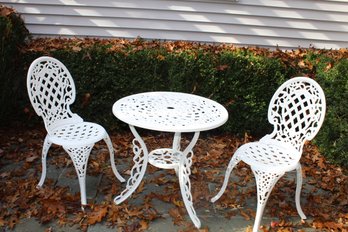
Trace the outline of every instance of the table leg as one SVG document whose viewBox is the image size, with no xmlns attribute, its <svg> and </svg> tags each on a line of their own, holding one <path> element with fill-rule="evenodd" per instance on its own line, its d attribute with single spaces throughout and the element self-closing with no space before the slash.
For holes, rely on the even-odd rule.
<svg viewBox="0 0 348 232">
<path fill-rule="evenodd" d="M 183 152 L 183 154 L 180 161 L 179 170 L 179 180 L 181 192 L 184 202 L 185 206 L 190 217 L 194 224 L 197 228 L 200 228 L 201 224 L 200 220 L 199 219 L 196 214 L 195 210 L 193 206 L 191 190 L 191 185 L 189 177 L 191 173 L 192 158 L 193 154 L 192 148 L 193 148 L 197 141 L 199 136 L 199 132 L 195 132 L 191 142 L 190 143 Z"/>
<path fill-rule="evenodd" d="M 127 181 L 126 189 L 121 192 L 121 194 L 115 197 L 114 200 L 115 203 L 118 204 L 122 203 L 125 200 L 135 191 L 141 182 L 145 173 L 148 162 L 148 151 L 146 146 L 143 140 L 135 129 L 133 125 L 129 125 L 131 131 L 135 138 L 133 140 L 133 145 L 134 159 L 133 157 L 134 164 L 131 170 L 131 175 L 129 179 Z"/>
<path fill-rule="evenodd" d="M 176 132 L 174 135 L 173 144 L 172 149 L 174 150 L 178 150 L 179 152 L 181 147 L 180 144 L 181 138 L 181 134 L 180 132 Z"/>
<path fill-rule="evenodd" d="M 172 148 L 175 151 L 180 151 L 181 147 L 180 143 L 181 139 L 181 134 L 180 132 L 176 132 L 174 135 L 173 143 Z M 174 170 L 175 170 L 176 175 L 178 176 L 179 168 L 177 165 Z"/>
</svg>

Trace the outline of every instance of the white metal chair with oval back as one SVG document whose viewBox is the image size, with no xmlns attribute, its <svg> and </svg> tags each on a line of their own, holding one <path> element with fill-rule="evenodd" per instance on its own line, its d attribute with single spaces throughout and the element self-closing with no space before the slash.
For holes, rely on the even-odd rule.
<svg viewBox="0 0 348 232">
<path fill-rule="evenodd" d="M 326 108 L 326 104 L 324 92 L 317 82 L 312 79 L 305 77 L 295 77 L 283 83 L 274 94 L 270 102 L 268 110 L 268 120 L 274 127 L 274 131 L 256 142 L 247 143 L 238 148 L 229 163 L 225 175 L 223 185 L 219 192 L 211 201 L 214 202 L 220 198 L 226 189 L 232 169 L 241 161 L 250 165 L 255 176 L 257 188 L 257 210 L 253 230 L 255 232 L 258 230 L 264 209 L 269 196 L 275 184 L 285 173 L 296 169 L 297 173 L 297 182 L 295 198 L 297 211 L 302 219 L 307 219 L 300 206 L 300 195 L 302 183 L 302 175 L 301 166 L 299 161 L 301 157 L 305 141 L 312 140 L 318 132 L 324 120 Z"/>
<path fill-rule="evenodd" d="M 117 171 L 114 160 L 114 151 L 112 143 L 109 136 L 104 128 L 96 123 L 88 122 L 84 122 L 82 118 L 76 114 L 71 112 L 70 105 L 74 102 L 76 93 L 74 81 L 70 73 L 63 63 L 52 57 L 42 56 L 33 61 L 29 68 L 27 75 L 27 88 L 29 97 L 32 105 L 36 113 L 43 118 L 47 134 L 43 144 L 42 155 L 42 175 L 37 187 L 43 186 L 46 175 L 46 159 L 48 151 L 52 143 L 62 146 L 72 159 L 79 181 L 82 207 L 87 204 L 85 182 L 88 159 L 91 151 L 95 143 L 103 139 L 107 145 L 110 155 L 111 166 L 116 178 L 123 183 L 124 179 Z"/>
</svg>

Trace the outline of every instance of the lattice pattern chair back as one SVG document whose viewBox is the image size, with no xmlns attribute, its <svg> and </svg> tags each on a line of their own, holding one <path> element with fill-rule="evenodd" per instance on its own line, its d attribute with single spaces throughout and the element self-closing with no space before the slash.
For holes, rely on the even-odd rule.
<svg viewBox="0 0 348 232">
<path fill-rule="evenodd" d="M 70 121 L 72 123 L 84 121 L 77 115 L 72 113 L 69 106 L 74 102 L 76 93 L 74 82 L 70 73 L 63 63 L 58 60 L 51 57 L 45 57 L 45 56 L 37 59 L 32 63 L 29 69 L 27 78 L 28 94 L 33 107 L 39 116 L 43 117 L 46 128 L 49 132 L 52 127 L 62 122 Z"/>
<path fill-rule="evenodd" d="M 300 196 L 302 185 L 302 171 L 300 161 L 304 144 L 306 140 L 311 140 L 318 132 L 323 122 L 325 115 L 326 105 L 324 93 L 320 86 L 312 79 L 305 77 L 294 77 L 281 85 L 274 94 L 269 105 L 268 116 L 268 120 L 274 127 L 273 132 L 265 136 L 258 141 L 250 142 L 244 144 L 238 148 L 232 157 L 228 165 L 222 187 L 216 196 L 211 199 L 213 203 L 221 197 L 227 186 L 229 177 L 234 167 L 241 161 L 250 165 L 255 177 L 257 188 L 257 209 L 253 228 L 253 232 L 257 232 L 259 227 L 265 206 L 274 186 L 281 177 L 287 172 L 296 170 L 296 187 L 295 198 L 296 208 L 298 213 L 302 219 L 307 219 L 300 205 Z"/>
<path fill-rule="evenodd" d="M 317 82 L 307 77 L 296 77 L 298 78 L 293 78 L 287 81 L 280 86 L 273 96 L 270 103 L 268 113 L 268 119 L 270 123 L 274 125 L 274 130 L 268 137 L 284 142 L 290 143 L 301 153 L 305 141 L 313 139 L 318 132 L 324 120 L 326 107 L 324 92 Z"/>
<path fill-rule="evenodd" d="M 116 178 L 122 182 L 126 181 L 117 171 L 114 160 L 114 149 L 110 138 L 107 132 L 101 125 L 91 122 L 86 122 L 79 116 L 71 112 L 70 105 L 74 102 L 76 93 L 74 82 L 72 77 L 65 65 L 58 60 L 50 57 L 43 56 L 33 61 L 29 68 L 27 76 L 27 87 L 29 98 L 36 113 L 43 118 L 47 132 L 43 145 L 42 152 L 42 172 L 40 180 L 37 187 L 41 188 L 45 181 L 47 170 L 46 158 L 49 150 L 52 144 L 56 144 L 62 146 L 69 155 L 74 165 L 79 180 L 81 200 L 82 207 L 87 204 L 86 187 L 86 176 L 88 159 L 91 151 L 95 143 L 104 140 L 109 150 L 111 166 Z"/>
</svg>

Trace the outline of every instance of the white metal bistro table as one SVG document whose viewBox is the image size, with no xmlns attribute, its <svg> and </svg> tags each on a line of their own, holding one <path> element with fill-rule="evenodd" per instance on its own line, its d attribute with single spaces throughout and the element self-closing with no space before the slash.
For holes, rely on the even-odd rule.
<svg viewBox="0 0 348 232">
<path fill-rule="evenodd" d="M 148 162 L 157 167 L 165 169 L 174 169 L 179 179 L 181 192 L 185 206 L 190 217 L 196 227 L 200 228 L 201 223 L 195 212 L 192 201 L 190 178 L 193 152 L 192 150 L 198 139 L 200 132 L 212 129 L 220 126 L 226 122 L 228 118 L 228 112 L 222 105 L 212 100 L 199 96 L 191 94 L 175 92 L 148 92 L 131 95 L 123 98 L 114 103 L 112 110 L 114 115 L 119 119 L 129 125 L 130 129 L 134 136 L 133 142 L 134 162 L 126 187 L 119 195 L 115 197 L 114 202 L 119 204 L 128 198 L 136 189 L 139 185 L 145 173 Z M 135 129 L 137 127 L 152 130 L 166 132 L 173 132 L 174 136 L 173 143 L 171 148 L 160 148 L 149 152 L 143 140 Z M 186 148 L 182 149 L 180 144 L 181 138 L 181 133 L 191 132 L 194 133 L 192 139 Z"/>
</svg>

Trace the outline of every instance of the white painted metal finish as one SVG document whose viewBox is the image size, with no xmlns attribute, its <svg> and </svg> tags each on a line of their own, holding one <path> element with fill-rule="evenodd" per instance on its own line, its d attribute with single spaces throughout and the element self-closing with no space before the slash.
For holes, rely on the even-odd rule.
<svg viewBox="0 0 348 232">
<path fill-rule="evenodd" d="M 122 182 L 125 181 L 121 175 L 117 171 L 114 160 L 114 151 L 111 140 L 103 127 L 95 123 L 88 122 L 84 122 L 80 116 L 71 112 L 70 105 L 74 102 L 76 93 L 74 82 L 67 68 L 59 60 L 49 57 L 40 57 L 31 63 L 27 76 L 27 88 L 29 97 L 32 105 L 37 114 L 43 118 L 46 129 L 48 133 L 44 141 L 42 152 L 42 174 L 38 186 L 39 188 L 43 185 L 46 175 L 46 159 L 48 151 L 52 143 L 62 146 L 71 158 L 75 167 L 79 181 L 82 206 L 87 204 L 85 185 L 85 180 L 88 160 L 91 150 L 95 143 L 103 139 L 107 145 L 110 155 L 111 166 L 116 178 Z"/>
<path fill-rule="evenodd" d="M 312 79 L 305 77 L 296 77 L 287 81 L 280 86 L 273 96 L 269 105 L 268 116 L 268 120 L 275 127 L 272 133 L 263 137 L 260 141 L 247 143 L 238 148 L 229 163 L 227 168 L 223 185 L 218 193 L 212 200 L 213 203 L 220 198 L 226 189 L 231 171 L 241 160 L 250 165 L 255 176 L 257 187 L 257 210 L 253 230 L 255 232 L 258 230 L 264 209 L 268 198 L 275 184 L 285 173 L 296 169 L 297 173 L 297 182 L 295 199 L 297 211 L 302 219 L 306 219 L 300 205 L 300 195 L 302 183 L 302 176 L 300 160 L 304 143 L 314 138 L 322 125 L 325 115 L 326 105 L 324 93 L 319 84 Z"/>
<path fill-rule="evenodd" d="M 190 178 L 193 153 L 193 149 L 199 137 L 200 131 L 209 130 L 222 125 L 228 118 L 228 114 L 225 108 L 215 101 L 195 95 L 183 93 L 171 92 L 149 92 L 129 96 L 118 100 L 113 106 L 113 112 L 116 117 L 128 124 L 135 138 L 133 139 L 134 164 L 131 170 L 131 175 L 127 182 L 125 190 L 120 193 L 114 200 L 116 204 L 120 204 L 130 196 L 136 189 L 139 185 L 144 175 L 148 163 L 160 168 L 167 169 L 174 169 L 179 179 L 180 188 L 184 203 L 188 213 L 192 221 L 197 228 L 200 228 L 201 223 L 194 209 L 192 199 Z M 169 148 L 160 148 L 149 152 L 143 140 L 136 130 L 134 126 L 142 128 L 159 131 L 174 132 L 173 145 Z M 180 144 L 182 132 L 190 132 L 194 133 L 191 142 L 183 149 Z"/>
<path fill-rule="evenodd" d="M 210 130 L 224 124 L 228 118 L 227 110 L 223 106 L 212 100 L 192 94 L 172 92 L 149 92 L 132 95 L 118 100 L 113 106 L 113 112 L 116 117 L 125 122 L 131 125 L 140 127 L 151 130 L 171 132 L 189 132 Z"/>
</svg>

